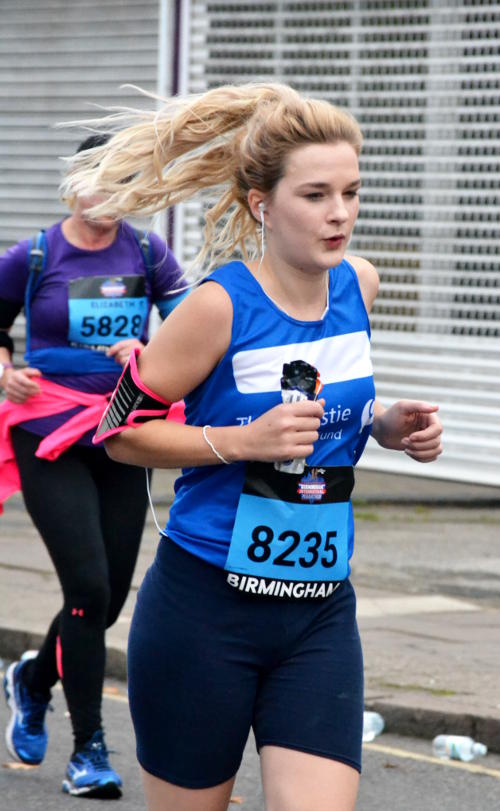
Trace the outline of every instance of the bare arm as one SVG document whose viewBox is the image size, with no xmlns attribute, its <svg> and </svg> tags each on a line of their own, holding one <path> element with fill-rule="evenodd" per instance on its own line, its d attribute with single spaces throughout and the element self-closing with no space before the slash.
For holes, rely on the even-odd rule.
<svg viewBox="0 0 500 811">
<path fill-rule="evenodd" d="M 356 272 L 366 310 L 370 313 L 374 302 L 378 293 L 379 287 L 379 277 L 374 265 L 362 257 L 354 256 L 346 256 L 346 258 L 354 268 Z"/>
<path fill-rule="evenodd" d="M 219 284 L 208 282 L 196 290 L 180 304 L 163 324 L 139 357 L 139 372 L 145 385 L 165 399 L 175 401 L 181 399 L 204 381 L 222 358 L 230 343 L 232 322 L 232 306 L 229 296 Z M 212 427 L 208 430 L 211 441 L 226 460 L 232 462 L 247 459 L 259 459 L 263 461 L 283 461 L 290 458 L 307 456 L 312 453 L 323 410 L 321 403 L 308 401 L 291 405 L 280 404 L 247 426 Z M 163 420 L 152 420 L 137 428 L 131 428 L 106 440 L 106 449 L 114 460 L 143 466 L 158 467 L 172 467 L 220 464 L 219 460 L 205 441 L 200 427 L 183 425 Z"/>
<path fill-rule="evenodd" d="M 434 461 L 442 452 L 441 439 L 442 425 L 437 413 L 438 407 L 425 402 L 404 400 L 399 401 L 387 409 L 376 399 L 374 409 L 373 436 L 381 446 L 390 449 L 401 450 L 417 461 L 424 462 Z M 349 256 L 348 259 L 356 271 L 366 309 L 369 314 L 379 290 L 379 278 L 375 267 L 369 262 L 361 257 Z"/>
<path fill-rule="evenodd" d="M 42 375 L 39 370 L 29 367 L 17 370 L 10 366 L 12 360 L 9 350 L 3 346 L 0 346 L 0 363 L 7 365 L 0 379 L 0 390 L 3 390 L 7 399 L 16 404 L 21 404 L 41 391 L 36 379 Z"/>
<path fill-rule="evenodd" d="M 428 462 L 434 461 L 442 452 L 441 438 L 442 430 L 442 425 L 437 413 L 439 407 L 422 401 L 400 400 L 387 409 L 376 400 L 374 410 L 373 436 L 381 446 L 389 449 L 402 450 L 408 455 L 417 461 Z"/>
</svg>

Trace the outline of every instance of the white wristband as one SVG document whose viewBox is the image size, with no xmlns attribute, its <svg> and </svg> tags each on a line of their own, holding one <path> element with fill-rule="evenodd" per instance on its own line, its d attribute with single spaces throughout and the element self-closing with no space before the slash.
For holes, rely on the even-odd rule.
<svg viewBox="0 0 500 811">
<path fill-rule="evenodd" d="M 215 455 L 222 463 L 226 464 L 226 465 L 231 463 L 224 458 L 222 454 L 217 450 L 211 441 L 207 436 L 206 429 L 212 427 L 209 425 L 205 425 L 202 429 L 202 434 L 204 439 L 211 449 Z"/>
</svg>

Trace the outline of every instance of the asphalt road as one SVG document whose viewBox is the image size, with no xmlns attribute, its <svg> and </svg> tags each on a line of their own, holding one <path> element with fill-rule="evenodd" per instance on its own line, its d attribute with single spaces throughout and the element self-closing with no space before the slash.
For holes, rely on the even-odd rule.
<svg viewBox="0 0 500 811">
<path fill-rule="evenodd" d="M 433 758 L 429 742 L 383 734 L 364 749 L 364 769 L 356 811 L 484 811 L 496 811 L 500 806 L 500 756 L 492 755 L 470 764 L 451 764 Z M 61 792 L 61 781 L 71 744 L 71 735 L 62 692 L 59 688 L 54 694 L 54 712 L 48 718 L 50 741 L 46 759 L 40 768 L 14 768 L 4 745 L 0 743 L 0 808 L 4 811 L 66 811 L 75 804 L 86 806 L 84 800 L 69 797 Z M 111 759 L 124 781 L 124 794 L 116 807 L 123 811 L 144 811 L 144 801 L 134 751 L 134 743 L 124 684 L 120 682 L 106 682 L 104 712 L 108 745 L 116 750 Z M 242 766 L 234 790 L 234 803 L 229 807 L 246 811 L 263 811 L 264 805 L 260 786 L 259 763 L 253 742 L 249 741 Z M 90 805 L 93 811 L 110 807 L 110 801 L 93 800 Z M 2 700 L 0 704 L 0 725 L 4 728 L 8 710 Z"/>
</svg>

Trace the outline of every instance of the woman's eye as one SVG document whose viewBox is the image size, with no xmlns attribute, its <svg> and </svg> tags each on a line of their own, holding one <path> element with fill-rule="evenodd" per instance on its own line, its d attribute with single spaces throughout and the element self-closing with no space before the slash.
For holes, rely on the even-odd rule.
<svg viewBox="0 0 500 811">
<path fill-rule="evenodd" d="M 322 198 L 323 194 L 320 192 L 313 192 L 306 194 L 306 199 L 313 200 L 318 200 Z"/>
<path fill-rule="evenodd" d="M 357 190 L 352 190 L 345 192 L 345 196 L 346 196 L 350 198 L 354 198 L 358 196 L 359 195 L 359 191 Z"/>
</svg>

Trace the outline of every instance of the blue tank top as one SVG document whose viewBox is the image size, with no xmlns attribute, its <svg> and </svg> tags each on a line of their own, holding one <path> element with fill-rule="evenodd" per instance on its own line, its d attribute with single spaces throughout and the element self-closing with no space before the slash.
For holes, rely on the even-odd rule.
<svg viewBox="0 0 500 811">
<path fill-rule="evenodd" d="M 328 307 L 322 319 L 315 321 L 299 321 L 281 310 L 265 293 L 256 279 L 242 262 L 234 261 L 215 270 L 206 280 L 216 282 L 226 290 L 232 301 L 233 315 L 231 342 L 223 358 L 206 380 L 185 398 L 187 424 L 221 426 L 245 425 L 282 402 L 281 381 L 283 364 L 300 358 L 318 368 L 323 386 L 320 396 L 327 402 L 313 455 L 307 459 L 308 480 L 299 487 L 314 500 L 322 470 L 333 468 L 350 472 L 360 457 L 371 430 L 375 394 L 370 356 L 370 331 L 369 322 L 354 268 L 346 259 L 329 271 Z M 175 485 L 175 496 L 165 534 L 189 552 L 221 568 L 225 568 L 242 491 L 246 487 L 249 467 L 256 463 L 243 463 L 185 468 Z M 351 557 L 353 546 L 353 526 L 349 487 L 348 496 L 347 559 Z M 262 552 L 256 546 L 258 559 Z"/>
</svg>

